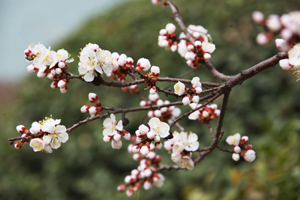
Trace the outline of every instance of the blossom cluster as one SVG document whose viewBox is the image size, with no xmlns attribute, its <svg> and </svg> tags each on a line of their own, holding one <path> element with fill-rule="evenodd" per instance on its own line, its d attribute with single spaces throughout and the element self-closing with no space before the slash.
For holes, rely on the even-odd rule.
<svg viewBox="0 0 300 200">
<path fill-rule="evenodd" d="M 115 52 L 112 54 L 113 62 L 113 66 L 111 74 L 107 75 L 110 77 L 116 77 L 118 81 L 124 81 L 126 76 L 126 71 L 132 69 L 133 67 L 133 62 L 134 62 L 132 58 L 130 57 L 128 57 L 124 54 L 119 55 L 119 54 Z"/>
<path fill-rule="evenodd" d="M 153 185 L 157 186 L 158 187 L 162 187 L 163 184 L 165 179 L 163 175 L 160 173 L 156 172 L 156 169 L 159 164 L 161 160 L 161 157 L 153 152 L 150 152 L 144 159 L 140 160 L 140 162 L 139 166 L 131 171 L 131 174 L 126 176 L 124 181 L 125 183 L 118 186 L 117 189 L 119 192 L 123 192 L 126 188 L 127 187 L 129 187 L 126 192 L 127 196 L 129 196 L 129 197 L 133 195 L 135 191 L 137 191 L 142 187 L 146 190 L 150 189 Z"/>
<path fill-rule="evenodd" d="M 210 36 L 207 32 L 207 31 L 203 26 L 189 25 L 187 29 L 188 33 L 195 39 L 195 41 L 193 45 L 189 40 L 188 42 L 186 35 L 182 32 L 179 36 L 180 41 L 178 44 L 178 53 L 187 60 L 187 65 L 193 68 L 198 68 L 201 63 L 201 61 L 211 59 L 211 54 L 215 51 L 216 47 L 212 42 L 211 44 Z"/>
<path fill-rule="evenodd" d="M 273 37 L 277 34 L 279 33 L 283 40 L 282 42 L 278 43 L 277 47 L 281 50 L 286 51 L 287 51 L 291 48 L 296 44 L 300 42 L 300 11 L 295 11 L 291 12 L 288 14 L 284 14 L 280 17 L 279 15 L 273 14 L 269 15 L 267 19 L 261 11 L 256 11 L 252 13 L 252 18 L 255 23 L 262 26 L 268 30 L 267 32 L 261 33 L 258 34 L 256 40 L 260 45 L 264 45 L 270 42 Z"/>
<path fill-rule="evenodd" d="M 219 117 L 220 113 L 220 111 L 221 110 L 217 109 L 217 104 L 205 105 L 207 106 L 201 107 L 203 105 L 195 103 L 191 103 L 190 106 L 193 110 L 199 107 L 200 107 L 199 110 L 197 110 L 189 115 L 188 118 L 191 120 L 201 120 L 202 122 L 202 123 L 206 124 L 211 120 L 215 118 Z"/>
<path fill-rule="evenodd" d="M 236 135 L 229 136 L 227 137 L 226 142 L 230 145 L 234 147 L 234 152 L 232 155 L 232 159 L 236 161 L 238 161 L 240 158 L 241 155 L 245 160 L 249 162 L 253 162 L 255 160 L 256 156 L 255 154 L 256 154 L 254 150 L 252 150 L 252 145 L 250 144 L 245 145 L 247 144 L 249 138 L 246 136 L 240 137 L 242 136 L 238 133 L 234 134 Z"/>
<path fill-rule="evenodd" d="M 199 77 L 195 77 L 191 80 L 191 84 L 193 88 L 194 89 L 190 89 L 185 86 L 184 83 L 183 83 L 179 81 L 174 85 L 174 92 L 179 96 L 181 96 L 187 93 L 187 95 L 183 97 L 182 101 L 183 105 L 187 105 L 191 103 L 191 102 L 196 103 L 198 103 L 200 99 L 201 98 L 197 95 L 200 94 L 202 91 L 202 85 Z"/>
<path fill-rule="evenodd" d="M 16 149 L 20 149 L 22 147 L 23 143 L 29 143 L 30 147 L 32 147 L 35 152 L 44 150 L 44 151 L 48 153 L 52 153 L 54 151 L 51 149 L 56 149 L 60 147 L 61 143 L 65 143 L 68 139 L 68 134 L 65 126 L 59 124 L 61 120 L 59 119 L 53 120 L 55 119 L 45 117 L 45 119 L 39 122 L 33 122 L 30 129 L 29 130 L 23 125 L 18 125 L 16 128 L 19 133 L 22 134 L 22 139 L 18 141 L 15 142 L 15 147 Z"/>
<path fill-rule="evenodd" d="M 110 118 L 106 118 L 103 123 L 104 128 L 103 131 L 103 138 L 104 142 L 110 142 L 111 140 L 111 145 L 113 149 L 120 149 L 122 146 L 122 142 L 121 137 L 122 135 L 125 140 L 130 140 L 131 136 L 129 132 L 128 132 L 124 129 L 123 128 L 122 120 L 120 120 L 117 124 L 116 119 L 116 118 L 114 114 L 112 114 L 111 113 Z"/>
<path fill-rule="evenodd" d="M 67 63 L 73 62 L 73 59 L 69 59 L 70 55 L 65 49 L 61 49 L 56 52 L 51 50 L 50 47 L 48 48 L 41 44 L 36 45 L 31 45 L 24 51 L 25 57 L 28 61 L 32 61 L 32 64 L 27 67 L 28 72 L 32 73 L 37 72 L 37 76 L 40 78 L 46 76 L 54 81 L 51 84 L 51 88 L 55 88 L 59 87 L 61 92 L 61 93 L 65 93 L 68 88 L 68 80 L 65 74 L 63 74 L 63 70 L 67 69 L 68 67 Z"/>
<path fill-rule="evenodd" d="M 93 93 L 89 93 L 88 96 L 89 101 L 92 103 L 96 104 L 96 106 L 92 106 L 86 105 L 82 106 L 80 110 L 81 110 L 82 113 L 86 113 L 89 112 L 92 117 L 98 115 L 100 115 L 102 110 L 101 104 L 98 98 L 97 94 Z"/>
<path fill-rule="evenodd" d="M 263 45 L 268 44 L 275 35 L 279 33 L 281 37 L 275 40 L 276 45 L 279 50 L 283 51 L 288 52 L 288 58 L 280 60 L 279 65 L 284 70 L 297 70 L 296 73 L 300 74 L 299 70 L 300 68 L 300 11 L 295 11 L 285 14 L 280 17 L 279 15 L 273 14 L 265 18 L 264 14 L 258 11 L 254 11 L 252 15 L 253 21 L 262 26 L 268 30 L 268 32 L 260 33 L 257 36 L 257 40 L 258 44 Z"/>
<path fill-rule="evenodd" d="M 143 156 L 147 156 L 150 152 L 150 146 L 153 141 L 155 146 L 155 147 L 159 149 L 163 148 L 162 147 L 162 142 L 160 142 L 160 138 L 166 138 L 169 134 L 170 127 L 167 123 L 160 121 L 158 117 L 154 117 L 150 119 L 148 125 L 149 123 L 150 128 L 143 124 L 139 126 L 135 133 L 136 135 L 136 144 L 133 145 L 131 151 L 133 153 L 139 153 L 143 155 Z"/>
<path fill-rule="evenodd" d="M 164 148 L 167 150 L 172 152 L 171 157 L 172 161 L 173 161 L 178 164 L 181 168 L 186 168 L 191 171 L 194 167 L 194 162 L 191 158 L 192 152 L 198 150 L 199 147 L 198 136 L 194 133 L 187 134 L 186 132 L 177 133 L 179 132 L 174 132 L 173 134 L 173 138 L 168 140 L 164 142 Z"/>
<path fill-rule="evenodd" d="M 150 118 L 155 117 L 159 118 L 162 122 L 165 122 L 169 124 L 173 122 L 175 118 L 179 116 L 181 112 L 182 111 L 178 108 L 174 106 L 167 106 L 170 105 L 170 101 L 166 100 L 164 101 L 161 99 L 160 99 L 158 94 L 156 93 L 154 94 L 149 94 L 149 97 L 150 101 L 143 100 L 140 102 L 140 106 L 143 107 L 154 105 L 161 107 L 161 108 L 156 109 L 148 111 L 148 117 Z"/>
<path fill-rule="evenodd" d="M 113 66 L 113 58 L 110 52 L 111 51 L 101 49 L 97 44 L 88 43 L 85 47 L 84 47 L 80 53 L 78 66 L 79 64 L 78 70 L 80 75 L 84 75 L 83 78 L 86 82 L 90 82 L 94 80 L 95 75 L 93 74 L 96 72 L 103 74 L 103 72 L 108 75 L 112 72 Z"/>
<path fill-rule="evenodd" d="M 168 50 L 171 49 L 171 51 L 175 52 L 177 49 L 178 44 L 176 36 L 176 26 L 172 23 L 168 23 L 165 28 L 166 29 L 161 29 L 159 33 L 158 41 L 158 45 L 161 47 L 163 47 Z"/>
</svg>

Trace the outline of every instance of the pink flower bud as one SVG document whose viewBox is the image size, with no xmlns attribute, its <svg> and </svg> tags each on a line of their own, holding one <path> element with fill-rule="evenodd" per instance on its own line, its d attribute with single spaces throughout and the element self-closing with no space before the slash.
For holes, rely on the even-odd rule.
<svg viewBox="0 0 300 200">
<path fill-rule="evenodd" d="M 244 155 L 244 159 L 249 162 L 253 162 L 255 160 L 256 156 L 255 153 L 256 155 L 255 151 L 251 150 L 247 150 L 245 154 Z"/>
<path fill-rule="evenodd" d="M 68 88 L 69 87 L 61 87 L 60 90 L 61 93 L 66 93 Z"/>
<path fill-rule="evenodd" d="M 144 182 L 143 186 L 145 190 L 147 190 L 151 188 L 152 184 L 149 180 L 148 180 Z"/>
<path fill-rule="evenodd" d="M 134 190 L 133 192 L 133 188 L 129 188 L 126 192 L 126 195 L 129 197 L 133 196 Z"/>
<path fill-rule="evenodd" d="M 162 115 L 160 110 L 155 110 L 154 112 L 154 116 L 157 117 L 161 117 Z"/>
<path fill-rule="evenodd" d="M 170 48 L 172 52 L 175 52 L 176 51 L 178 47 L 177 43 L 173 43 L 171 47 Z"/>
<path fill-rule="evenodd" d="M 65 87 L 67 80 L 65 79 L 63 79 L 58 82 L 58 87 L 62 88 Z"/>
<path fill-rule="evenodd" d="M 155 132 L 151 131 L 150 130 L 147 134 L 147 138 L 149 139 L 153 139 L 155 136 L 156 135 Z"/>
<path fill-rule="evenodd" d="M 282 38 L 286 40 L 289 40 L 291 37 L 292 39 L 293 33 L 290 29 L 284 28 L 286 29 L 283 29 L 280 33 Z"/>
<path fill-rule="evenodd" d="M 176 29 L 176 26 L 172 23 L 168 23 L 166 26 L 166 30 L 168 34 L 172 34 L 175 33 Z"/>
<path fill-rule="evenodd" d="M 191 100 L 190 102 L 190 96 L 188 95 L 186 96 L 182 99 L 182 101 L 183 105 L 187 105 L 190 104 Z"/>
<path fill-rule="evenodd" d="M 145 156 L 150 152 L 149 147 L 145 145 L 141 147 L 143 148 L 140 149 L 140 153 Z"/>
<path fill-rule="evenodd" d="M 126 140 L 130 140 L 131 136 L 130 133 L 126 132 L 128 133 L 123 133 L 123 138 Z"/>
<path fill-rule="evenodd" d="M 203 56 L 204 60 L 210 60 L 211 58 L 211 54 L 207 53 L 206 52 Z"/>
<path fill-rule="evenodd" d="M 19 141 L 16 141 L 14 145 L 15 149 L 21 149 L 22 148 L 23 142 Z"/>
<path fill-rule="evenodd" d="M 242 137 L 240 142 L 245 144 L 246 143 L 247 143 L 249 139 L 248 136 L 244 136 Z"/>
<path fill-rule="evenodd" d="M 112 138 L 106 135 L 103 137 L 103 141 L 106 142 L 110 142 Z"/>
<path fill-rule="evenodd" d="M 141 159 L 142 158 L 140 154 L 137 153 L 133 155 L 133 160 L 136 160 L 137 161 Z"/>
<path fill-rule="evenodd" d="M 289 59 L 283 59 L 279 61 L 279 66 L 284 70 L 291 70 L 292 68 L 292 67 L 289 63 Z"/>
<path fill-rule="evenodd" d="M 137 68 L 143 71 L 148 71 L 151 66 L 150 62 L 149 60 L 144 58 L 140 58 L 138 61 L 137 66 Z"/>
<path fill-rule="evenodd" d="M 147 106 L 147 101 L 143 100 L 140 102 L 140 106 L 143 107 Z"/>
<path fill-rule="evenodd" d="M 132 152 L 135 153 L 139 153 L 140 151 L 140 149 L 138 145 L 134 145 L 132 148 Z"/>
<path fill-rule="evenodd" d="M 235 146 L 234 148 L 234 152 L 237 154 L 239 154 L 241 152 L 241 148 L 239 146 Z"/>
<path fill-rule="evenodd" d="M 252 149 L 252 145 L 250 144 L 249 144 L 245 146 L 245 149 L 248 150 Z"/>
<path fill-rule="evenodd" d="M 263 13 L 259 11 L 254 11 L 252 14 L 252 18 L 255 23 L 261 25 L 265 24 L 264 23 L 265 18 Z"/>
<path fill-rule="evenodd" d="M 151 71 L 154 75 L 158 76 L 160 73 L 160 68 L 157 66 L 153 66 L 151 67 Z"/>
<path fill-rule="evenodd" d="M 65 64 L 64 62 L 59 62 L 58 65 L 59 68 L 64 69 L 66 65 Z"/>
<path fill-rule="evenodd" d="M 50 86 L 52 89 L 59 87 L 58 86 L 58 81 L 53 81 Z"/>
<path fill-rule="evenodd" d="M 194 43 L 196 47 L 196 48 L 200 48 L 202 45 L 201 41 L 197 40 L 198 41 L 194 41 L 196 42 Z"/>
<path fill-rule="evenodd" d="M 161 29 L 159 33 L 161 35 L 166 35 L 167 34 L 167 30 L 165 29 Z"/>
<path fill-rule="evenodd" d="M 187 47 L 189 51 L 193 51 L 194 50 L 194 46 L 190 44 L 191 45 L 187 45 L 189 46 Z"/>
<path fill-rule="evenodd" d="M 121 139 L 121 135 L 118 133 L 114 135 L 113 138 L 115 141 L 119 141 Z"/>
<path fill-rule="evenodd" d="M 232 158 L 234 161 L 238 161 L 240 158 L 239 154 L 235 153 L 232 154 Z"/>
<path fill-rule="evenodd" d="M 162 147 L 162 142 L 158 141 L 160 142 L 156 142 L 155 145 L 155 146 L 157 149 L 161 149 Z"/>
<path fill-rule="evenodd" d="M 115 149 L 120 149 L 122 146 L 122 140 L 117 140 L 119 141 L 112 140 L 111 143 L 112 148 Z"/>
<path fill-rule="evenodd" d="M 80 109 L 82 113 L 86 113 L 90 111 L 89 110 L 90 106 L 86 105 L 85 105 L 80 108 L 82 109 Z"/>
<path fill-rule="evenodd" d="M 118 193 L 119 192 L 123 192 L 124 191 L 126 186 L 124 184 L 120 184 L 117 188 Z"/>
<path fill-rule="evenodd" d="M 20 134 L 24 134 L 22 133 L 28 134 L 29 132 L 25 126 L 23 125 L 18 125 L 16 128 L 16 129 Z"/>
<path fill-rule="evenodd" d="M 271 31 L 275 32 L 280 30 L 282 26 L 281 25 L 280 19 L 278 15 L 270 15 L 266 21 L 266 25 Z"/>
<path fill-rule="evenodd" d="M 259 33 L 256 38 L 256 42 L 260 45 L 265 45 L 269 43 L 272 37 L 272 35 L 265 33 Z"/>
<path fill-rule="evenodd" d="M 98 98 L 97 94 L 93 93 L 89 93 L 88 96 L 88 98 L 91 103 L 95 103 L 98 99 Z"/>
<path fill-rule="evenodd" d="M 32 64 L 27 67 L 27 71 L 31 73 L 34 73 L 38 71 L 38 68 L 37 68 Z"/>
</svg>

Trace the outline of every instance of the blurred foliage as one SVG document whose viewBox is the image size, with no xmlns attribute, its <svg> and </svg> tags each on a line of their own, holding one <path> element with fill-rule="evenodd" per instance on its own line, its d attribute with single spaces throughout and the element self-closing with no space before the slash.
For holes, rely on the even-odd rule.
<svg viewBox="0 0 300 200">
<path fill-rule="evenodd" d="M 85 104 L 89 104 L 87 97 L 89 92 L 97 93 L 103 105 L 110 107 L 133 107 L 139 104 L 139 99 L 122 92 L 118 88 L 96 87 L 77 80 L 71 80 L 67 94 L 60 94 L 58 89 L 53 90 L 49 88 L 51 81 L 37 78 L 35 74 L 18 84 L 17 99 L 8 105 L 1 105 L 0 176 L 0 199 L 44 199 L 48 200 L 69 199 L 125 199 L 127 195 L 116 192 L 117 185 L 123 183 L 125 176 L 139 164 L 124 152 L 128 143 L 124 142 L 122 150 L 112 150 L 109 143 L 102 142 L 102 122 L 96 121 L 80 127 L 70 133 L 70 140 L 52 154 L 34 153 L 27 144 L 19 151 L 8 145 L 7 138 L 18 136 L 15 127 L 20 124 L 30 127 L 31 123 L 52 115 L 56 119 L 62 119 L 62 123 L 68 127 L 89 116 L 80 112 L 80 107 Z M 163 171 L 166 178 L 163 188 L 154 188 L 148 191 L 142 191 L 142 199 L 184 199 L 188 200 L 235 199 L 259 200 L 264 199 L 299 199 L 300 172 L 299 143 L 300 118 L 299 85 L 292 73 L 283 71 L 278 66 L 267 70 L 233 89 L 229 102 L 223 129 L 226 137 L 237 132 L 250 137 L 250 142 L 257 153 L 257 159 L 252 163 L 232 161 L 230 154 L 216 150 L 192 171 Z M 124 3 L 113 9 L 86 22 L 66 40 L 51 49 L 57 50 L 63 48 L 69 51 L 75 59 L 69 70 L 77 74 L 78 52 L 88 43 L 97 43 L 101 48 L 126 54 L 136 61 L 142 57 L 148 58 L 152 65 L 158 65 L 161 69 L 161 76 L 175 77 L 189 71 L 184 59 L 179 57 L 177 53 L 168 52 L 156 45 L 159 30 L 171 21 L 171 10 L 158 6 L 153 6 L 150 0 L 142 0 Z M 263 1 L 253 0 L 212 0 L 208 1 L 198 0 L 175 0 L 186 24 L 200 24 L 209 30 L 217 47 L 216 51 L 212 56 L 212 61 L 217 69 L 229 75 L 235 74 L 277 53 L 274 42 L 262 48 L 255 44 L 255 38 L 258 32 L 264 31 L 252 23 L 250 17 L 253 10 L 260 10 L 266 14 L 276 13 L 281 14 L 299 8 L 299 0 L 280 1 L 268 0 Z M 192 131 L 198 134 L 201 147 L 209 145 L 211 141 L 206 127 L 198 123 L 185 120 L 183 124 L 188 127 L 187 131 Z M 131 123 L 125 128 L 133 134 L 140 123 L 146 123 L 148 119 L 141 120 L 147 113 L 132 113 L 127 116 Z M 218 81 L 209 74 L 205 68 L 201 67 L 184 78 L 190 78 L 196 75 L 206 81 Z M 159 153 L 164 154 L 163 163 L 172 163 L 166 152 L 160 149 Z M 149 92 L 140 87 L 143 95 Z M 220 144 L 228 148 L 224 141 Z M 216 101 L 220 107 L 221 100 Z M 161 99 L 167 99 L 162 94 Z M 169 87 L 173 85 L 163 85 Z"/>
</svg>

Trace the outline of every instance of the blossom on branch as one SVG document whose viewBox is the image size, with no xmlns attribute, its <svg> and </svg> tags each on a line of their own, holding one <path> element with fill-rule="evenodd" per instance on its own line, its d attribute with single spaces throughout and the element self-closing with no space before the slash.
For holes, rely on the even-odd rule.
<svg viewBox="0 0 300 200">
<path fill-rule="evenodd" d="M 214 104 L 210 105 L 206 105 L 206 106 L 201 108 L 190 114 L 188 118 L 191 120 L 200 120 L 205 124 L 209 122 L 211 120 L 215 118 L 219 117 L 220 113 L 220 111 L 221 110 L 217 109 L 217 104 Z M 190 106 L 193 110 L 199 107 L 201 107 L 201 104 L 193 103 L 191 103 Z"/>
<path fill-rule="evenodd" d="M 240 137 L 242 136 L 238 133 L 234 134 L 236 135 L 229 136 L 226 138 L 226 142 L 230 145 L 234 147 L 234 152 L 232 155 L 232 159 L 236 161 L 238 161 L 240 158 L 241 155 L 244 159 L 245 160 L 249 162 L 253 162 L 255 160 L 256 156 L 255 154 L 256 154 L 254 150 L 252 150 L 252 145 L 250 144 L 246 145 L 249 139 L 248 136 L 246 136 Z"/>
<path fill-rule="evenodd" d="M 108 142 L 111 141 L 112 148 L 115 149 L 119 149 L 122 147 L 122 143 L 121 136 L 123 136 L 125 140 L 130 140 L 130 134 L 125 130 L 123 128 L 122 120 L 120 120 L 117 124 L 116 118 L 114 114 L 112 114 L 111 113 L 110 118 L 106 118 L 103 123 L 104 128 L 103 133 L 103 138 L 104 142 Z"/>
<path fill-rule="evenodd" d="M 42 44 L 36 45 L 30 45 L 25 51 L 25 58 L 29 61 L 33 61 L 33 63 L 27 67 L 28 72 L 33 73 L 37 72 L 37 75 L 39 78 L 46 77 L 53 80 L 52 85 L 51 83 L 51 88 L 55 88 L 59 87 L 61 92 L 61 93 L 65 93 L 68 88 L 68 80 L 65 78 L 68 77 L 64 74 L 62 72 L 68 68 L 67 63 L 73 62 L 73 59 L 69 59 L 70 55 L 65 49 L 61 49 L 56 52 L 50 50 L 50 46 L 48 49 Z"/>
<path fill-rule="evenodd" d="M 113 64 L 113 59 L 111 53 L 107 50 L 103 50 L 96 44 L 95 44 L 90 43 L 85 46 L 80 53 L 80 57 L 79 58 L 80 60 L 78 64 L 79 66 L 78 70 L 81 75 L 84 75 L 83 79 L 87 82 L 90 82 L 94 80 L 94 72 L 99 72 L 97 73 L 103 74 L 103 71 L 105 74 L 109 74 L 112 72 Z"/>
<path fill-rule="evenodd" d="M 65 126 L 61 125 L 59 125 L 61 120 L 59 119 L 55 120 L 51 118 L 46 117 L 44 120 L 37 122 L 33 122 L 28 132 L 28 130 L 25 126 L 21 125 L 17 126 L 17 128 L 18 132 L 23 133 L 22 138 L 21 140 L 16 142 L 15 148 L 19 149 L 20 148 L 21 148 L 23 143 L 29 143 L 30 147 L 32 147 L 35 152 L 44 150 L 45 152 L 52 153 L 52 149 L 56 149 L 60 147 L 61 143 L 65 143 L 68 139 L 69 137 Z"/>
<path fill-rule="evenodd" d="M 183 132 L 179 133 L 175 131 L 173 134 L 173 138 L 168 140 L 164 142 L 164 145 L 165 149 L 172 152 L 171 157 L 172 161 L 173 161 L 179 165 L 180 167 L 189 169 L 190 170 L 194 168 L 194 163 L 192 159 L 191 160 L 192 151 L 196 151 L 199 147 L 198 136 L 194 133 L 190 133 L 189 135 L 185 132 Z"/>
</svg>

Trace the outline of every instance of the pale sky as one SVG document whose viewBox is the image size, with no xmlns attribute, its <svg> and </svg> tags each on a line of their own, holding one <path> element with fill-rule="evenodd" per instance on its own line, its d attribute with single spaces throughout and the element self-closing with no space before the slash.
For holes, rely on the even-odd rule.
<svg viewBox="0 0 300 200">
<path fill-rule="evenodd" d="M 42 43 L 47 47 L 52 45 L 61 40 L 66 39 L 72 30 L 76 30 L 80 24 L 98 13 L 126 0 L 50 0 L 25 0 L 0 0 L 0 42 L 1 46 L 0 51 L 0 59 L 1 63 L 0 68 L 0 82 L 13 83 L 26 76 L 27 72 L 26 67 L 29 63 L 24 58 L 24 51 L 31 43 Z"/>
</svg>

